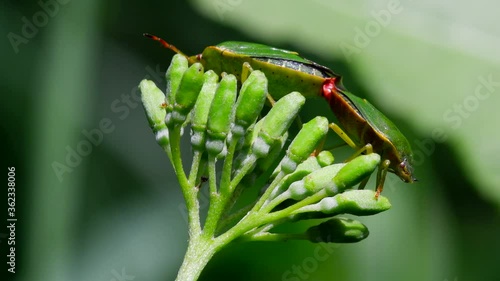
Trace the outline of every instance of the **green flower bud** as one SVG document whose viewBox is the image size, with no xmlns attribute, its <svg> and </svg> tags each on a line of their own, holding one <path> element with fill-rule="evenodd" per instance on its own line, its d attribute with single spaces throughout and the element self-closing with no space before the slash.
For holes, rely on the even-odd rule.
<svg viewBox="0 0 500 281">
<path fill-rule="evenodd" d="M 188 114 L 194 106 L 195 103 L 203 85 L 204 80 L 204 76 L 203 67 L 200 63 L 196 63 L 191 66 L 188 69 L 184 74 L 181 81 L 177 92 L 175 95 L 175 101 L 173 110 L 172 115 L 172 121 L 176 123 L 183 123 L 186 119 Z M 171 121 L 168 117 L 167 120 L 167 125 L 169 125 Z"/>
<path fill-rule="evenodd" d="M 288 135 L 287 132 L 280 140 L 275 142 L 271 147 L 267 157 L 257 159 L 255 155 L 249 150 L 244 152 L 238 156 L 235 167 L 240 167 L 244 162 L 242 161 L 256 161 L 252 168 L 248 172 L 245 178 L 245 183 L 248 185 L 253 185 L 258 177 L 264 175 L 270 180 L 270 175 L 269 177 L 271 167 L 275 165 L 277 160 L 282 154 L 282 149 L 287 139 Z M 239 169 L 235 169 L 235 174 L 240 173 Z"/>
<path fill-rule="evenodd" d="M 334 157 L 330 151 L 321 151 L 317 156 L 318 163 L 323 167 L 333 164 L 334 160 Z"/>
<path fill-rule="evenodd" d="M 307 159 L 300 164 L 299 164 L 295 170 L 292 174 L 294 174 L 297 172 L 306 171 L 309 173 L 318 170 L 322 167 L 318 161 L 318 160 L 317 156 L 309 156 Z M 289 176 L 288 174 L 287 177 Z"/>
<path fill-rule="evenodd" d="M 263 117 L 252 126 L 248 129 L 244 139 L 243 140 L 240 149 L 246 149 L 251 150 L 251 147 L 254 142 L 257 138 L 262 127 L 265 117 Z"/>
<path fill-rule="evenodd" d="M 225 75 L 221 80 L 215 94 L 215 96 L 211 105 L 209 114 L 207 128 L 208 140 L 206 144 L 206 148 L 209 153 L 213 155 L 217 155 L 222 152 L 225 146 L 225 140 L 229 132 L 233 117 L 233 108 L 237 93 L 237 81 L 235 75 Z"/>
<path fill-rule="evenodd" d="M 313 159 L 315 164 L 318 168 L 317 169 L 331 165 L 334 161 L 334 157 L 330 151 L 323 151 L 316 155 L 317 156 L 311 155 L 304 161 L 296 167 L 295 171 L 300 169 L 301 166 L 312 159 Z M 278 166 L 273 173 L 271 177 L 272 178 L 274 179 L 280 172 L 281 174 L 281 166 Z M 285 174 L 284 172 L 283 177 Z"/>
<path fill-rule="evenodd" d="M 373 153 L 366 155 L 361 155 L 350 161 L 338 172 L 333 181 L 338 188 L 338 190 L 331 190 L 330 195 L 333 195 L 344 190 L 353 186 L 359 183 L 366 178 L 376 169 L 380 162 L 380 157 L 377 153 Z"/>
<path fill-rule="evenodd" d="M 292 92 L 277 101 L 266 116 L 258 137 L 253 144 L 252 150 L 258 158 L 266 157 L 273 142 L 280 139 L 282 135 L 286 132 L 294 119 L 305 102 L 305 98 L 298 92 Z"/>
<path fill-rule="evenodd" d="M 255 158 L 255 157 L 252 153 L 251 147 L 256 138 L 257 138 L 263 123 L 263 119 L 260 119 L 257 123 L 249 128 L 246 135 L 244 139 L 240 139 L 241 145 L 239 145 L 238 149 L 240 152 L 236 158 L 234 162 L 235 171 L 239 172 L 239 170 L 243 165 L 244 162 L 250 160 L 250 157 Z"/>
<path fill-rule="evenodd" d="M 289 191 L 292 199 L 297 200 L 301 200 L 308 196 L 313 194 L 323 189 L 326 189 L 330 191 L 336 191 L 337 187 L 332 180 L 333 178 L 346 164 L 334 164 L 329 166 L 324 167 L 311 173 L 305 177 L 300 181 L 295 182 L 289 186 Z"/>
<path fill-rule="evenodd" d="M 299 209 L 299 213 L 307 212 L 307 218 L 311 219 L 314 218 L 322 218 L 331 217 L 340 214 L 350 214 L 360 216 L 373 215 L 388 210 L 391 206 L 389 200 L 383 196 L 379 196 L 377 200 L 375 197 L 375 192 L 371 190 L 349 190 L 331 197 L 324 198 L 319 202 Z"/>
<path fill-rule="evenodd" d="M 351 243 L 358 242 L 366 238 L 369 234 L 368 228 L 360 222 L 358 221 L 345 218 L 333 218 L 316 226 L 309 228 L 306 233 L 310 241 L 316 243 L 322 242 L 331 243 Z"/>
<path fill-rule="evenodd" d="M 254 123 L 263 108 L 267 93 L 267 80 L 264 74 L 260 71 L 257 70 L 252 72 L 245 82 L 243 84 L 236 104 L 235 117 L 235 123 L 232 129 L 233 134 L 236 136 L 242 136 L 250 125 Z"/>
<path fill-rule="evenodd" d="M 169 106 L 173 106 L 175 100 L 175 96 L 177 92 L 183 76 L 188 68 L 188 63 L 187 58 L 181 55 L 177 54 L 173 56 L 173 57 L 170 65 L 166 73 L 166 94 L 165 103 Z"/>
<path fill-rule="evenodd" d="M 148 121 L 151 127 L 155 133 L 160 130 L 166 127 L 165 122 L 166 111 L 163 105 L 165 98 L 164 93 L 157 87 L 153 81 L 143 79 L 140 84 L 139 87 L 141 91 L 141 95 L 142 103 L 146 113 Z"/>
<path fill-rule="evenodd" d="M 156 140 L 159 145 L 165 149 L 169 147 L 169 139 L 168 130 L 165 123 L 166 110 L 164 104 L 165 96 L 161 90 L 157 88 L 153 81 L 146 80 L 142 80 L 139 86 L 141 91 L 141 95 L 142 103 L 146 113 L 148 121 L 153 130 L 155 134 Z"/>
<path fill-rule="evenodd" d="M 317 160 L 316 156 L 311 156 L 300 164 L 298 166 L 295 171 L 287 175 L 282 179 L 278 185 L 273 191 L 270 197 L 272 200 L 278 195 L 282 193 L 288 189 L 292 183 L 302 180 L 306 176 L 315 171 L 320 169 L 321 167 Z"/>
<path fill-rule="evenodd" d="M 283 147 L 285 144 L 288 138 L 288 133 L 285 133 L 281 138 L 273 143 L 270 148 L 269 152 L 267 156 L 263 158 L 259 158 L 256 164 L 256 168 L 254 172 L 261 174 L 276 166 L 276 161 L 282 154 Z"/>
<path fill-rule="evenodd" d="M 191 142 L 193 147 L 199 150 L 204 149 L 206 138 L 206 128 L 208 120 L 208 117 L 213 98 L 214 98 L 218 83 L 217 83 L 219 78 L 216 73 L 209 69 L 204 75 L 204 83 L 192 112 L 191 126 L 192 130 Z"/>
<path fill-rule="evenodd" d="M 283 172 L 287 174 L 295 170 L 298 164 L 305 160 L 316 148 L 320 141 L 322 141 L 328 132 L 328 121 L 325 117 L 317 116 L 303 126 L 288 148 L 287 153 L 281 163 L 281 168 Z"/>
</svg>

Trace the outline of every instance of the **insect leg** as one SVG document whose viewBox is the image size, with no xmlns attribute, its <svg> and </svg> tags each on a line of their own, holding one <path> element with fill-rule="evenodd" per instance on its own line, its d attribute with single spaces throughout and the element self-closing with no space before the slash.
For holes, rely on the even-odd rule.
<svg viewBox="0 0 500 281">
<path fill-rule="evenodd" d="M 362 189 L 361 190 L 365 188 L 366 184 L 367 184 L 370 177 L 369 175 L 368 177 L 367 177 L 359 184 L 358 189 Z"/>
<path fill-rule="evenodd" d="M 366 154 L 370 154 L 373 152 L 373 148 L 371 144 L 368 144 L 359 149 L 356 148 L 358 148 L 352 140 L 339 126 L 334 123 L 330 123 L 329 126 L 339 137 L 343 139 L 345 143 L 355 149 L 357 149 L 357 151 L 347 159 L 346 158 L 345 162 L 349 162 L 350 161 L 364 152 L 368 153 Z M 368 175 L 359 185 L 358 189 L 364 189 L 369 179 Z"/>
<path fill-rule="evenodd" d="M 388 168 L 390 164 L 390 160 L 386 160 L 388 159 L 384 160 L 380 163 L 379 168 L 377 174 L 377 186 L 375 198 L 378 198 L 381 192 L 383 191 L 383 187 L 385 180 Z"/>
<path fill-rule="evenodd" d="M 329 126 L 339 137 L 343 139 L 346 144 L 355 149 L 357 149 L 357 151 L 347 159 L 346 158 L 345 162 L 348 162 L 365 152 L 369 154 L 373 153 L 373 148 L 371 144 L 367 144 L 361 148 L 358 149 L 358 148 L 352 140 L 339 126 L 334 123 L 330 123 Z M 358 189 L 364 189 L 369 179 L 368 175 L 359 185 Z M 384 174 L 380 176 L 381 178 L 382 176 L 382 186 L 383 184 L 383 180 L 385 180 L 385 174 L 387 173 L 387 169 L 389 165 L 387 162 L 387 166 L 385 167 Z M 377 183 L 379 183 L 379 179 L 379 175 L 377 175 Z M 377 198 L 378 196 L 379 192 L 378 194 L 377 192 Z M 383 162 L 387 161 L 388 162 L 388 160 L 386 160 Z M 380 172 L 381 168 L 379 168 Z"/>
<path fill-rule="evenodd" d="M 365 152 L 367 153 L 365 154 L 369 154 L 373 153 L 373 148 L 371 144 L 366 144 L 366 145 L 359 149 L 344 162 L 347 162 L 351 160 Z"/>
<path fill-rule="evenodd" d="M 330 123 L 329 126 L 329 128 L 333 130 L 339 137 L 351 147 L 355 149 L 357 149 L 358 148 L 352 140 L 339 126 L 334 123 Z M 362 152 L 358 153 L 359 154 Z"/>
<path fill-rule="evenodd" d="M 246 80 L 250 74 L 253 70 L 253 69 L 249 63 L 248 62 L 244 62 L 242 67 L 241 78 L 241 83 L 243 84 Z"/>
<path fill-rule="evenodd" d="M 356 149 L 356 152 L 347 159 L 346 158 L 345 162 L 348 162 L 365 152 L 369 154 L 373 152 L 373 148 L 371 144 L 367 144 L 364 146 L 360 148 L 355 144 L 352 140 L 339 126 L 334 123 L 330 123 L 329 126 L 345 143 L 346 144 L 350 146 L 351 148 Z M 337 147 L 341 146 L 342 145 L 338 145 Z"/>
</svg>

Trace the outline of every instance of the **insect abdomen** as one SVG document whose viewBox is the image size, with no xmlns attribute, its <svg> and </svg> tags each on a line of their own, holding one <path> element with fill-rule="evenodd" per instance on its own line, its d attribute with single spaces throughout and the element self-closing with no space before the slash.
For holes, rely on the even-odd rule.
<svg viewBox="0 0 500 281">
<path fill-rule="evenodd" d="M 314 65 L 290 60 L 279 59 L 273 58 L 265 58 L 255 57 L 256 60 L 272 64 L 290 69 L 301 72 L 301 73 L 305 73 L 323 78 L 326 78 L 331 77 L 330 75 L 321 69 L 320 69 Z"/>
</svg>

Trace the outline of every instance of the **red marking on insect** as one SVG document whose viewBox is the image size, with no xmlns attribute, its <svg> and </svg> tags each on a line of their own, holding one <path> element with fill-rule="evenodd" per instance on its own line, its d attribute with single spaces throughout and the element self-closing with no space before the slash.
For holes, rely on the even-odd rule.
<svg viewBox="0 0 500 281">
<path fill-rule="evenodd" d="M 335 82 L 336 84 L 336 78 L 334 77 L 330 78 L 326 78 L 323 83 L 322 88 L 322 94 L 325 99 L 329 101 L 330 100 L 331 100 L 336 91 L 336 87 Z"/>
</svg>

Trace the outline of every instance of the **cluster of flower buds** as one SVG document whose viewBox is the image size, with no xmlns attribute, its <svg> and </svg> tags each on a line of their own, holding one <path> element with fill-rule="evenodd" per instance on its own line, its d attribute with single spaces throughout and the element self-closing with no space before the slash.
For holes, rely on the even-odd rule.
<svg viewBox="0 0 500 281">
<path fill-rule="evenodd" d="M 334 242 L 338 243 L 357 242 L 367 237 L 368 229 L 358 221 L 337 217 L 342 214 L 350 214 L 358 216 L 371 215 L 390 209 L 390 202 L 383 195 L 376 198 L 374 190 L 355 190 L 356 185 L 368 177 L 380 164 L 380 156 L 374 153 L 357 157 L 346 163 L 335 163 L 331 152 L 318 150 L 328 131 L 328 119 L 318 116 L 304 124 L 294 137 L 287 132 L 306 101 L 299 92 L 293 92 L 276 101 L 265 114 L 264 106 L 268 97 L 266 76 L 256 69 L 241 84 L 233 74 L 223 73 L 220 77 L 211 70 L 205 72 L 201 64 L 195 63 L 189 66 L 186 57 L 175 55 L 166 74 L 167 86 L 165 95 L 152 81 L 144 80 L 140 83 L 143 104 L 150 124 L 160 146 L 165 150 L 173 165 L 184 194 L 191 215 L 199 211 L 199 204 L 192 204 L 201 188 L 210 188 L 210 205 L 202 232 L 214 238 L 223 237 L 227 243 L 235 239 L 269 241 L 293 239 L 301 239 L 316 242 Z M 272 231 L 276 225 L 311 219 L 323 219 L 320 223 L 298 234 L 276 233 Z M 184 170 L 180 148 L 184 128 L 189 128 L 193 159 L 189 173 Z M 253 196 L 254 201 L 245 207 L 235 204 L 245 191 Z M 190 220 L 199 220 L 199 217 L 190 216 Z M 223 165 L 215 165 L 220 160 Z"/>
</svg>

